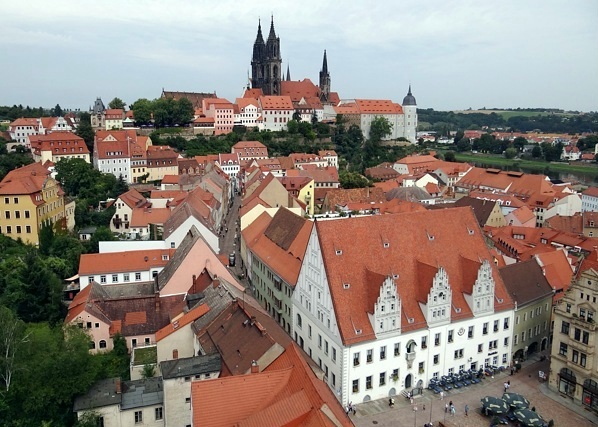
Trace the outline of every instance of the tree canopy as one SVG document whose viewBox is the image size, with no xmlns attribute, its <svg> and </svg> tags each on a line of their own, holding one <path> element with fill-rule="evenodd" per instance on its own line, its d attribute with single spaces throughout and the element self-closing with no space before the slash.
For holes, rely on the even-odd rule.
<svg viewBox="0 0 598 427">
<path fill-rule="evenodd" d="M 124 109 L 127 104 L 119 98 L 117 97 L 116 97 L 110 101 L 108 105 L 109 108 L 114 109 Z"/>
</svg>

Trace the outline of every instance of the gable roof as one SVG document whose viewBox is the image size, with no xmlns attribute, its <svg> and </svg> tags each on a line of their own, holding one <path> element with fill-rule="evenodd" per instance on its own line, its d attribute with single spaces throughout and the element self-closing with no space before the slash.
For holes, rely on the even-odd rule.
<svg viewBox="0 0 598 427">
<path fill-rule="evenodd" d="M 496 206 L 496 202 L 489 201 L 465 196 L 456 201 L 454 205 L 456 207 L 460 207 L 469 206 L 473 211 L 479 224 L 483 227 L 487 222 L 489 217 Z"/>
<path fill-rule="evenodd" d="M 422 297 L 428 294 L 434 276 L 440 267 L 444 268 L 449 277 L 453 296 L 451 318 L 457 320 L 472 317 L 472 312 L 464 296 L 471 293 L 479 269 L 483 261 L 489 261 L 495 283 L 495 310 L 499 311 L 511 308 L 512 304 L 495 266 L 475 217 L 469 208 L 449 209 L 387 215 L 380 215 L 316 222 L 316 229 L 323 258 L 335 313 L 342 341 L 346 345 L 376 339 L 369 316 L 373 311 L 383 280 L 396 274 L 397 293 L 402 305 L 402 332 L 428 327 L 420 305 Z M 381 241 L 389 242 L 389 246 L 385 248 Z M 406 322 L 405 317 L 412 318 L 413 322 Z M 459 314 L 453 308 L 460 308 Z"/>
<path fill-rule="evenodd" d="M 553 295 L 553 290 L 543 273 L 542 269 L 535 258 L 530 260 L 516 263 L 499 268 L 499 271 L 505 286 L 513 301 L 516 302 L 518 309 L 539 300 Z"/>
<path fill-rule="evenodd" d="M 183 316 L 175 318 L 172 322 L 156 332 L 156 342 L 160 341 L 173 333 L 178 330 L 191 323 L 195 321 L 200 317 L 206 314 L 210 309 L 208 305 L 204 304 L 199 304 L 191 310 L 184 314 Z"/>
<path fill-rule="evenodd" d="M 233 377 L 220 378 L 212 380 L 192 382 L 192 408 L 194 424 L 208 427 L 215 426 L 233 425 L 246 427 L 279 426 L 350 427 L 352 423 L 329 388 L 315 376 L 301 355 L 300 351 L 294 343 L 290 343 L 282 354 L 262 372 Z M 231 405 L 229 397 L 232 393 L 247 396 L 239 404 Z"/>
</svg>

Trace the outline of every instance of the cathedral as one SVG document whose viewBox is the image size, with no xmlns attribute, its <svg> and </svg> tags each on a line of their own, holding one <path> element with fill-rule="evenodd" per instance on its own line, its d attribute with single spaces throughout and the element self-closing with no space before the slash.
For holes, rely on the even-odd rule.
<svg viewBox="0 0 598 427">
<path fill-rule="evenodd" d="M 276 34 L 272 17 L 268 38 L 265 42 L 262 34 L 261 21 L 258 24 L 258 31 L 253 47 L 253 54 L 251 64 L 251 87 L 254 89 L 261 89 L 264 95 L 271 95 L 276 96 L 285 94 L 283 88 L 285 81 L 282 76 L 282 60 L 280 50 L 280 39 Z M 331 82 L 328 70 L 326 51 L 324 51 L 323 63 L 319 76 L 318 96 L 322 103 L 331 103 L 336 101 L 334 95 L 331 100 Z M 287 65 L 286 82 L 290 82 L 290 70 Z"/>
</svg>

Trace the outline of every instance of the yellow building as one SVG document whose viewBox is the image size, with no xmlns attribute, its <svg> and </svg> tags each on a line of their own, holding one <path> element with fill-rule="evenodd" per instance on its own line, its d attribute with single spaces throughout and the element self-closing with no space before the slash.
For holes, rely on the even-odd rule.
<svg viewBox="0 0 598 427">
<path fill-rule="evenodd" d="M 25 243 L 39 245 L 39 232 L 43 222 L 49 220 L 51 224 L 66 220 L 66 212 L 64 194 L 58 182 L 50 176 L 49 171 L 38 162 L 12 171 L 0 182 L 0 233 L 16 240 L 20 238 Z"/>
</svg>

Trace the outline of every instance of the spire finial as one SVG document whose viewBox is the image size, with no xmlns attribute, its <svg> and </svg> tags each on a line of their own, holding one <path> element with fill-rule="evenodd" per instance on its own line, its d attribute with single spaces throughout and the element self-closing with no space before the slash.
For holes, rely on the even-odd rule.
<svg viewBox="0 0 598 427">
<path fill-rule="evenodd" d="M 286 79 L 287 81 L 291 81 L 290 72 L 290 65 L 291 64 L 287 63 L 287 74 Z"/>
<path fill-rule="evenodd" d="M 322 71 L 323 73 L 327 73 L 328 72 L 327 61 L 327 55 L 326 50 L 324 50 L 323 63 L 322 67 Z"/>
<path fill-rule="evenodd" d="M 412 95 L 411 86 L 411 82 L 409 85 L 408 95 Z"/>
</svg>

